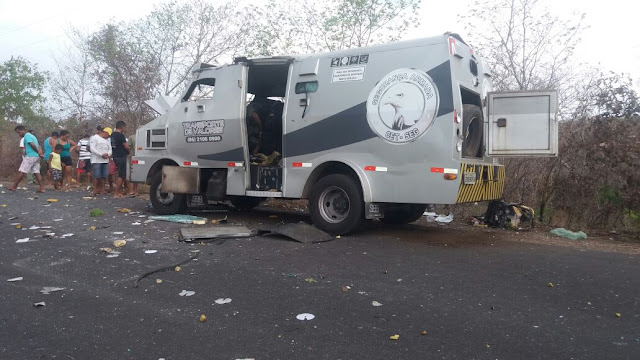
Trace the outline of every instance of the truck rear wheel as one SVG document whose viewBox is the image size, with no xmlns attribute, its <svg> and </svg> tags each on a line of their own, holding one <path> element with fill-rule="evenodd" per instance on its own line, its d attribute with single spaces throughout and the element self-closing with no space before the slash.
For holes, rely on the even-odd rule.
<svg viewBox="0 0 640 360">
<path fill-rule="evenodd" d="M 470 104 L 463 104 L 463 138 L 462 157 L 473 157 L 475 158 L 483 156 L 482 146 L 483 144 L 483 116 L 481 108 L 479 106 Z"/>
<path fill-rule="evenodd" d="M 389 208 L 385 210 L 384 218 L 381 218 L 380 221 L 386 224 L 394 224 L 392 225 L 407 224 L 416 221 L 422 217 L 426 209 L 427 205 L 419 204 L 395 204 L 389 206 Z"/>
<path fill-rule="evenodd" d="M 236 196 L 229 199 L 232 205 L 238 210 L 243 211 L 250 210 L 254 208 L 260 204 L 265 198 L 240 196 Z"/>
<path fill-rule="evenodd" d="M 313 223 L 319 228 L 324 231 L 334 235 L 340 235 L 352 232 L 360 226 L 364 218 L 364 202 L 361 188 L 357 181 L 347 175 L 337 174 L 333 174 L 322 178 L 315 183 L 312 187 L 310 196 L 309 207 L 310 215 Z"/>
<path fill-rule="evenodd" d="M 171 215 L 183 212 L 186 207 L 186 198 L 184 194 L 178 194 L 162 192 L 162 171 L 159 171 L 152 177 L 150 189 L 150 199 L 156 213 L 163 215 Z"/>
</svg>

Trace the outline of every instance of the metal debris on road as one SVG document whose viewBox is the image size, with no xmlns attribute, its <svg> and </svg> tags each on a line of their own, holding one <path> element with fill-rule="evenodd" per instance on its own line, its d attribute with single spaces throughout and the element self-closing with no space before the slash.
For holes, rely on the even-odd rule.
<svg viewBox="0 0 640 360">
<path fill-rule="evenodd" d="M 393 335 L 388 338 L 391 340 L 398 340 L 400 336 L 397 334 Z"/>
<path fill-rule="evenodd" d="M 195 291 L 182 290 L 179 294 L 179 296 L 185 296 L 189 297 L 195 294 Z"/>
<path fill-rule="evenodd" d="M 281 235 L 302 243 L 316 243 L 330 241 L 337 238 L 311 225 L 304 222 L 300 222 L 298 223 L 293 223 L 281 225 L 274 228 L 258 229 L 259 233 L 262 235 Z"/>
<path fill-rule="evenodd" d="M 341 288 L 343 292 L 347 292 L 352 288 L 349 286 L 342 286 Z"/>
<path fill-rule="evenodd" d="M 109 258 L 115 258 L 119 256 L 119 254 L 110 254 L 105 257 Z"/>
<path fill-rule="evenodd" d="M 133 222 L 132 225 L 135 226 L 141 225 L 141 223 L 136 221 L 137 222 Z"/>
<path fill-rule="evenodd" d="M 547 287 L 552 288 L 554 287 L 554 283 L 550 282 L 547 284 Z"/>
<path fill-rule="evenodd" d="M 219 298 L 214 301 L 215 303 L 220 305 L 229 303 L 233 300 L 230 298 Z"/>
<path fill-rule="evenodd" d="M 145 250 L 145 252 L 143 253 L 148 254 L 152 254 L 157 253 L 157 250 Z"/>
<path fill-rule="evenodd" d="M 46 305 L 44 301 L 42 302 L 38 302 L 33 304 L 34 307 L 44 307 Z"/>
<path fill-rule="evenodd" d="M 71 237 L 75 235 L 72 233 L 69 233 L 61 235 L 61 238 Z"/>
<path fill-rule="evenodd" d="M 207 318 L 206 315 L 202 314 L 201 314 L 199 318 L 199 321 L 202 322 L 206 322 Z"/>
<path fill-rule="evenodd" d="M 313 320 L 315 317 L 315 315 L 308 313 L 301 313 L 296 316 L 297 319 L 303 321 L 309 320 Z"/>
<path fill-rule="evenodd" d="M 53 292 L 61 291 L 67 289 L 63 287 L 43 287 L 43 288 L 40 292 L 43 294 L 49 294 Z"/>
<path fill-rule="evenodd" d="M 112 248 L 104 247 L 99 249 L 102 250 L 100 251 L 107 253 L 112 253 L 113 251 L 113 249 Z"/>
<path fill-rule="evenodd" d="M 15 242 L 18 243 L 24 243 L 28 242 L 30 238 L 22 238 L 24 239 L 19 239 Z"/>
<path fill-rule="evenodd" d="M 15 277 L 17 278 L 12 278 L 7 280 L 7 282 L 11 282 L 22 281 L 23 279 L 23 277 Z"/>
<path fill-rule="evenodd" d="M 124 232 L 113 232 L 114 235 L 120 235 L 124 234 Z"/>
<path fill-rule="evenodd" d="M 615 313 L 615 315 L 618 319 L 619 318 L 621 317 L 621 313 Z"/>
<path fill-rule="evenodd" d="M 419 334 L 423 335 L 423 336 L 428 334 L 429 333 L 425 330 L 424 330 Z"/>
<path fill-rule="evenodd" d="M 244 226 L 220 226 L 218 227 L 196 228 L 184 228 L 180 229 L 180 240 L 187 242 L 199 242 L 205 240 L 217 240 L 230 238 L 251 237 L 257 234 Z"/>
<path fill-rule="evenodd" d="M 160 284 L 164 281 L 163 280 L 158 278 L 157 280 L 156 278 L 156 283 L 159 284 Z"/>
<path fill-rule="evenodd" d="M 63 219 L 53 219 L 54 223 L 55 222 L 63 221 Z"/>
<path fill-rule="evenodd" d="M 383 305 L 383 304 L 377 301 L 372 301 L 372 305 L 375 307 L 378 307 Z"/>
<path fill-rule="evenodd" d="M 58 202 L 58 200 L 53 198 L 49 198 L 51 199 L 47 199 L 47 202 L 52 203 Z"/>
<path fill-rule="evenodd" d="M 202 225 L 206 224 L 207 219 L 205 218 L 195 216 L 191 215 L 159 215 L 157 216 L 151 216 L 148 218 L 152 220 L 173 222 L 187 224 L 195 224 Z"/>
</svg>

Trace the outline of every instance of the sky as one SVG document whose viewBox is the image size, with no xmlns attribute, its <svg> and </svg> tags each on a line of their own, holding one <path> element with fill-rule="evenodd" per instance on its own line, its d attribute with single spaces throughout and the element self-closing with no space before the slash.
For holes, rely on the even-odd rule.
<svg viewBox="0 0 640 360">
<path fill-rule="evenodd" d="M 60 52 L 68 43 L 67 37 L 68 29 L 73 27 L 88 31 L 96 30 L 110 20 L 125 21 L 139 18 L 151 11 L 158 0 L 114 0 L 97 2 L 82 0 L 32 1 L 0 0 L 0 62 L 4 62 L 12 56 L 21 56 L 38 64 L 41 69 L 53 71 L 55 67 L 53 56 L 60 56 Z M 540 0 L 548 5 L 551 11 L 562 18 L 577 10 L 586 13 L 586 24 L 590 27 L 583 32 L 582 41 L 576 49 L 575 57 L 578 62 L 601 67 L 607 70 L 630 74 L 636 82 L 640 81 L 640 38 L 637 34 L 637 17 L 640 12 L 640 5 L 627 0 L 609 0 L 605 1 L 583 0 Z M 464 39 L 465 28 L 461 15 L 465 8 L 469 7 L 473 0 L 453 0 L 438 2 L 424 1 L 420 11 L 421 25 L 406 35 L 406 39 L 438 35 L 448 31 L 460 33 Z M 265 0 L 254 0 L 253 3 Z"/>
</svg>

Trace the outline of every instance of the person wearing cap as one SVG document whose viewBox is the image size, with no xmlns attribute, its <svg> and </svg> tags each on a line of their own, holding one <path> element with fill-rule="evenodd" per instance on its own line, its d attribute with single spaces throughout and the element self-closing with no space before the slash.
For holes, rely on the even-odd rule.
<svg viewBox="0 0 640 360">
<path fill-rule="evenodd" d="M 93 181 L 93 196 L 99 195 L 105 193 L 105 181 L 109 173 L 109 160 L 112 153 L 111 143 L 109 139 L 112 133 L 112 129 L 108 127 L 105 127 L 97 134 L 91 137 L 89 143 L 89 147 L 91 154 L 91 161 Z"/>
</svg>

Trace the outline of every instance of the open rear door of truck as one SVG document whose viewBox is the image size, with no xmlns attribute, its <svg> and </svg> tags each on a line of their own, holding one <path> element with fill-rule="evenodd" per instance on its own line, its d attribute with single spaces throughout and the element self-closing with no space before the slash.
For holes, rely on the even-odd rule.
<svg viewBox="0 0 640 360">
<path fill-rule="evenodd" d="M 493 157 L 552 157 L 558 155 L 558 132 L 557 115 L 558 103 L 556 91 L 516 91 L 512 92 L 494 92 L 488 93 L 488 114 L 487 155 Z"/>
</svg>

